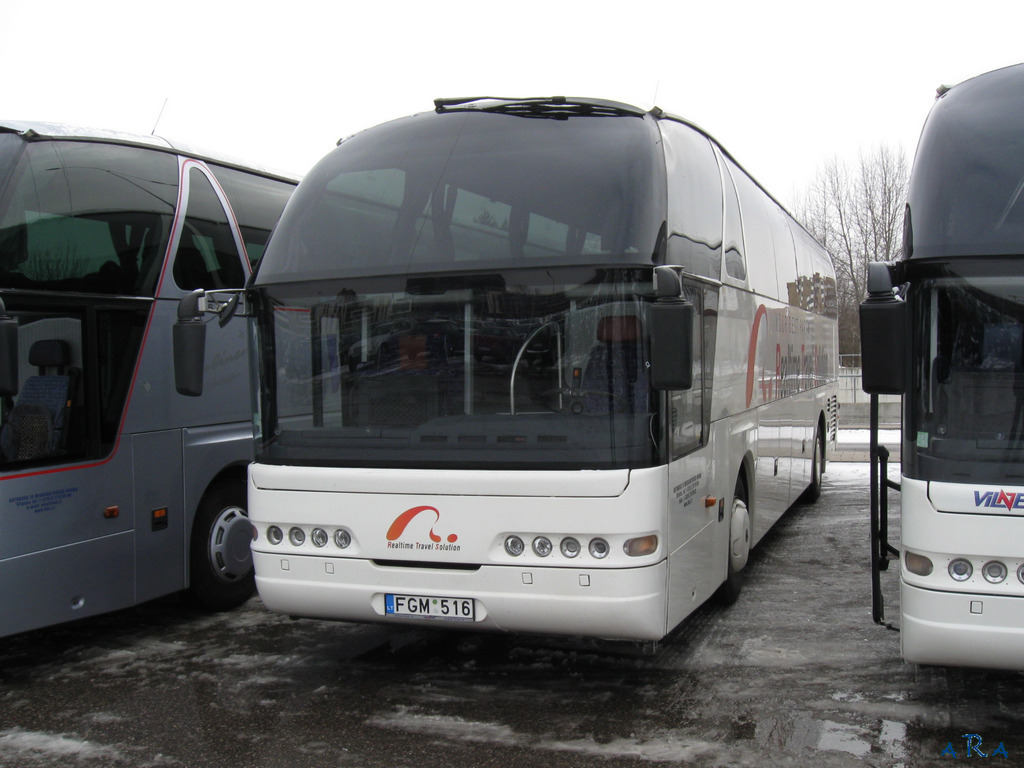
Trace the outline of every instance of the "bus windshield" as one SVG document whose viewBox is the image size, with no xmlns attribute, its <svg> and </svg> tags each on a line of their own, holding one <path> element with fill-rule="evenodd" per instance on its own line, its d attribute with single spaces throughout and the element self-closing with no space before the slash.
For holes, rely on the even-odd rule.
<svg viewBox="0 0 1024 768">
<path fill-rule="evenodd" d="M 656 460 L 656 421 L 647 372 L 646 303 L 652 292 L 652 269 L 563 268 L 556 270 L 510 270 L 472 275 L 418 275 L 278 285 L 260 289 L 263 399 L 259 460 L 268 463 L 376 467 L 600 468 L 649 466 Z"/>
<path fill-rule="evenodd" d="M 532 267 L 556 264 L 651 264 L 665 215 L 664 166 L 656 124 L 642 117 L 572 117 L 560 120 L 470 112 L 440 115 L 428 113 L 382 125 L 344 141 L 307 176 L 284 215 L 256 276 L 257 284 L 460 269 L 489 270 L 505 266 Z"/>
<path fill-rule="evenodd" d="M 1020 278 L 959 276 L 921 280 L 910 295 L 915 365 L 908 413 L 913 422 L 905 432 L 911 458 L 906 474 L 927 480 L 952 480 L 966 476 L 977 482 L 1001 483 L 1021 479 L 1024 454 L 1024 284 Z"/>
<path fill-rule="evenodd" d="M 141 296 L 153 297 L 166 246 L 177 197 L 177 163 L 173 155 L 135 147 L 76 141 L 26 141 L 12 133 L 0 135 L 0 288 Z"/>
<path fill-rule="evenodd" d="M 1021 151 L 1020 134 L 1024 116 L 1024 83 L 1016 66 L 959 85 L 938 100 L 923 130 L 912 175 L 905 232 L 905 247 L 908 257 L 927 258 L 990 255 L 1020 255 L 1024 234 L 1024 155 Z"/>
</svg>

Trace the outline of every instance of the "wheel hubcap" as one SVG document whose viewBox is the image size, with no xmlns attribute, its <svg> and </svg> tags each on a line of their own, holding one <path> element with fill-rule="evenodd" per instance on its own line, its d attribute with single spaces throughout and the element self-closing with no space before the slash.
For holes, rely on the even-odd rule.
<svg viewBox="0 0 1024 768">
<path fill-rule="evenodd" d="M 749 553 L 750 537 L 750 528 L 749 511 L 745 502 L 737 498 L 733 503 L 730 528 L 730 564 L 734 572 L 738 572 L 746 565 Z"/>
<path fill-rule="evenodd" d="M 250 544 L 252 539 L 252 529 L 244 510 L 236 506 L 230 506 L 221 511 L 211 530 L 209 546 L 209 559 L 214 572 L 224 582 L 234 582 L 246 576 L 252 567 Z"/>
</svg>

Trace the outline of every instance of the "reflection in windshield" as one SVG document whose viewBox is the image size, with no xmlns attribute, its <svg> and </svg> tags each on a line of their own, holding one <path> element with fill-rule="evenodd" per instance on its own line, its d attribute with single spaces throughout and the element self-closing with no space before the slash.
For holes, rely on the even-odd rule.
<svg viewBox="0 0 1024 768">
<path fill-rule="evenodd" d="M 967 471 L 967 463 L 991 482 L 999 482 L 1018 471 L 1024 451 L 1024 286 L 999 278 L 967 280 L 925 280 L 911 301 L 920 363 L 914 376 L 912 429 L 908 431 L 920 470 L 926 479 L 942 479 Z"/>
<path fill-rule="evenodd" d="M 638 294 L 651 292 L 650 270 L 584 271 L 589 278 L 581 282 L 552 282 L 551 273 L 514 273 L 420 283 L 402 278 L 374 281 L 375 291 L 352 282 L 332 284 L 330 291 L 280 286 L 266 289 L 266 299 L 273 303 L 272 349 L 264 349 L 264 364 L 276 358 L 271 399 L 263 404 L 264 432 L 262 461 L 371 466 L 525 466 L 551 468 L 650 465 L 655 449 L 645 336 L 645 305 Z"/>
</svg>

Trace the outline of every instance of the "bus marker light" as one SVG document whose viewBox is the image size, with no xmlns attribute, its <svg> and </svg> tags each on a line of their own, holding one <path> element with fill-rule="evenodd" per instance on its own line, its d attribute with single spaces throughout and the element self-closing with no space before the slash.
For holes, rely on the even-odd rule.
<svg viewBox="0 0 1024 768">
<path fill-rule="evenodd" d="M 540 557 L 546 557 L 551 554 L 553 547 L 551 541 L 546 537 L 541 536 L 534 538 L 532 544 L 533 552 Z"/>
<path fill-rule="evenodd" d="M 601 538 L 595 538 L 590 541 L 588 548 L 591 555 L 596 559 L 603 559 L 609 554 L 610 548 L 607 542 Z"/>
<path fill-rule="evenodd" d="M 905 555 L 905 565 L 910 572 L 920 576 L 929 576 L 933 571 L 933 563 L 928 557 L 907 551 Z"/>
<path fill-rule="evenodd" d="M 115 505 L 116 506 L 110 506 L 104 509 L 103 515 L 105 519 L 113 519 L 119 517 L 119 507 Z"/>
<path fill-rule="evenodd" d="M 267 538 L 269 543 L 273 545 L 279 545 L 283 540 L 283 532 L 278 526 L 270 526 L 267 530 Z"/>
<path fill-rule="evenodd" d="M 566 537 L 561 540 L 560 546 L 560 550 L 563 555 L 568 558 L 575 558 L 581 553 L 581 546 L 578 540 L 572 537 Z"/>
<path fill-rule="evenodd" d="M 627 540 L 624 545 L 624 550 L 627 555 L 634 557 L 639 557 L 652 554 L 657 550 L 658 544 L 658 538 L 655 534 Z"/>
<path fill-rule="evenodd" d="M 300 527 L 292 527 L 289 531 L 289 540 L 292 545 L 297 546 L 301 546 L 305 540 L 305 532 Z"/>
<path fill-rule="evenodd" d="M 151 515 L 151 530 L 154 531 L 166 530 L 168 527 L 168 509 L 166 507 L 152 510 Z"/>
<path fill-rule="evenodd" d="M 513 535 L 506 538 L 504 545 L 505 551 L 511 556 L 516 557 L 522 554 L 525 549 L 525 545 L 522 539 L 518 536 Z"/>
<path fill-rule="evenodd" d="M 955 581 L 962 582 L 967 581 L 973 574 L 973 567 L 969 560 L 958 558 L 949 563 L 948 569 L 948 573 Z"/>
<path fill-rule="evenodd" d="M 349 547 L 351 543 L 351 534 L 345 529 L 337 529 L 334 533 L 333 539 L 336 546 L 341 549 L 345 549 Z"/>
<path fill-rule="evenodd" d="M 997 561 L 990 561 L 985 563 L 982 569 L 982 574 L 986 581 L 995 584 L 1000 583 L 1005 580 L 1008 572 L 1007 568 L 1004 563 Z"/>
</svg>

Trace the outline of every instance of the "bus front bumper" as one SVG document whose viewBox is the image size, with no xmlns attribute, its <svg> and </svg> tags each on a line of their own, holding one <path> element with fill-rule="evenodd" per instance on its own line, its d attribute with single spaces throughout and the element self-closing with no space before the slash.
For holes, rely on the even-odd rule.
<svg viewBox="0 0 1024 768">
<path fill-rule="evenodd" d="M 906 661 L 923 664 L 960 666 L 1024 670 L 1024 598 L 944 592 L 923 589 L 901 582 L 901 637 L 903 656 Z"/>
<path fill-rule="evenodd" d="M 364 559 L 284 555 L 253 551 L 257 589 L 267 609 L 292 615 L 348 621 L 386 622 L 485 631 L 503 631 L 586 636 L 637 641 L 659 641 L 667 632 L 666 606 L 667 562 L 646 567 L 625 569 L 523 568 L 487 565 L 471 570 L 426 568 L 380 564 Z M 388 612 L 388 595 L 452 601 L 473 600 L 472 621 L 461 617 L 396 616 Z"/>
</svg>

